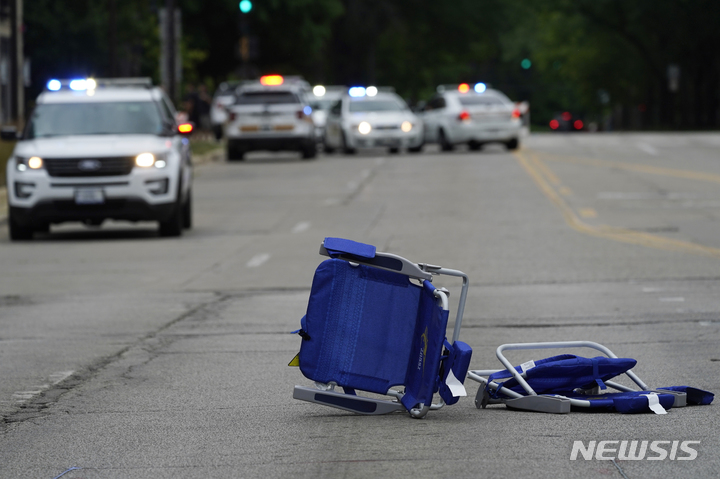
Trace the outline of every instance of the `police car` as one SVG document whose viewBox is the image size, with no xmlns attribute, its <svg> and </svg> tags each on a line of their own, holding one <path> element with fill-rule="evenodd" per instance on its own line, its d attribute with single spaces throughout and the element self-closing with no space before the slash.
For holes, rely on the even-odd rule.
<svg viewBox="0 0 720 479">
<path fill-rule="evenodd" d="M 467 144 L 471 150 L 479 150 L 484 143 L 497 142 L 504 143 L 509 150 L 518 149 L 522 123 L 520 109 L 509 98 L 499 91 L 489 88 L 483 83 L 478 83 L 473 86 L 464 83 L 459 85 L 443 85 L 438 87 L 436 95 L 426 103 L 421 114 L 425 127 L 425 142 L 430 143 L 439 143 L 443 151 L 449 151 L 459 144 Z"/>
<path fill-rule="evenodd" d="M 325 138 L 325 150 L 329 152 L 339 148 L 346 153 L 353 153 L 359 148 L 368 148 L 387 147 L 391 153 L 396 153 L 402 148 L 406 148 L 410 151 L 417 152 L 421 150 L 423 145 L 423 123 L 410 109 L 404 100 L 390 88 L 370 87 L 351 87 L 345 96 L 330 109 L 327 120 Z"/>
<path fill-rule="evenodd" d="M 3 128 L 2 139 L 18 141 L 7 164 L 8 218 L 9 233 L 12 240 L 28 240 L 37 232 L 48 232 L 51 224 L 78 220 L 90 226 L 98 226 L 108 219 L 136 221 L 158 221 L 160 236 L 177 236 L 192 225 L 192 172 L 189 140 L 183 136 L 192 132 L 193 124 L 178 124 L 173 104 L 160 88 L 153 87 L 150 79 L 76 79 L 48 81 L 46 90 L 37 97 L 36 105 L 21 136 L 12 128 Z"/>
<path fill-rule="evenodd" d="M 256 82 L 245 82 L 236 89 L 235 103 L 227 108 L 229 117 L 225 127 L 225 135 L 227 139 L 227 160 L 242 160 L 247 152 L 259 150 L 280 151 L 286 150 L 299 151 L 304 159 L 316 158 L 316 150 L 315 127 L 311 116 L 312 110 L 308 104 L 306 96 L 310 89 L 310 84 L 298 77 L 284 77 L 280 75 L 265 75 Z"/>
<path fill-rule="evenodd" d="M 218 140 L 222 139 L 223 133 L 224 125 L 228 118 L 228 113 L 226 108 L 234 103 L 235 99 L 235 90 L 240 83 L 239 81 L 222 82 L 215 93 L 212 102 L 210 112 L 210 122 L 213 133 Z"/>
<path fill-rule="evenodd" d="M 316 129 L 316 138 L 320 143 L 324 143 L 325 129 L 328 112 L 347 92 L 347 87 L 334 85 L 330 86 L 320 85 L 314 85 L 312 92 L 308 97 L 309 105 L 312 109 L 311 115 Z"/>
</svg>

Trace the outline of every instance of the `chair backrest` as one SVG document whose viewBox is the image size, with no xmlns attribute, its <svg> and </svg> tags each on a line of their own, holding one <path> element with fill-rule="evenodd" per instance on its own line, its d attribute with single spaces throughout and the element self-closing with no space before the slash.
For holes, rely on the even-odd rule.
<svg viewBox="0 0 720 479">
<path fill-rule="evenodd" d="M 301 371 L 309 379 L 323 383 L 333 382 L 342 387 L 384 394 L 393 386 L 404 385 L 406 389 L 403 404 L 409 408 L 419 403 L 430 404 L 433 394 L 437 389 L 437 378 L 448 316 L 436 303 L 433 286 L 426 280 L 422 286 L 412 283 L 406 275 L 363 265 L 354 265 L 339 259 L 329 259 L 320 264 L 315 273 L 306 315 L 303 319 L 304 336 L 299 357 Z"/>
</svg>

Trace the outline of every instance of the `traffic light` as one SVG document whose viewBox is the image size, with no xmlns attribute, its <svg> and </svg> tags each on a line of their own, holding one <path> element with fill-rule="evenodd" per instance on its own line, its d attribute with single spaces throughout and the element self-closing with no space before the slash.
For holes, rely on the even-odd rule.
<svg viewBox="0 0 720 479">
<path fill-rule="evenodd" d="M 521 67 L 526 70 L 531 68 L 532 64 L 531 60 L 527 58 L 526 58 L 521 61 Z"/>
<path fill-rule="evenodd" d="M 239 8 L 241 13 L 245 14 L 249 13 L 252 9 L 253 5 L 251 0 L 241 0 L 239 3 Z"/>
</svg>

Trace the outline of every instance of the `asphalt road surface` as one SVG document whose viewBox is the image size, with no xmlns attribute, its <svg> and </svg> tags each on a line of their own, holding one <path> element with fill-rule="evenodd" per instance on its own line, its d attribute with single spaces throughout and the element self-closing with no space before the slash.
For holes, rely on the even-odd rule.
<svg viewBox="0 0 720 479">
<path fill-rule="evenodd" d="M 312 384 L 287 364 L 299 350 L 300 338 L 292 333 L 304 313 L 314 268 L 324 259 L 316 253 L 324 236 L 340 236 L 376 245 L 378 250 L 463 271 L 470 276 L 470 291 L 461 338 L 473 347 L 472 369 L 499 368 L 494 349 L 507 342 L 589 340 L 604 344 L 620 356 L 639 360 L 634 371 L 651 386 L 686 385 L 720 392 L 720 134 L 558 134 L 530 136 L 516 153 L 492 145 L 483 150 L 390 155 L 381 149 L 352 156 L 324 155 L 310 162 L 291 154 L 253 154 L 244 162 L 210 162 L 195 169 L 195 228 L 179 239 L 158 238 L 153 224 L 114 223 L 99 229 L 64 224 L 28 243 L 9 243 L 4 225 L 0 245 L 0 478 L 62 478 L 417 477 L 716 477 L 720 466 L 718 405 L 672 409 L 667 415 L 578 413 L 553 415 L 511 411 L 500 405 L 475 409 L 476 383 L 467 380 L 468 398 L 417 421 L 405 414 L 365 417 L 291 399 L 294 384 Z M 695 460 L 569 460 L 574 441 L 699 441 Z M 509 354 L 515 364 L 556 352 Z M 459 282 L 439 277 L 435 284 L 448 287 L 457 301 Z"/>
</svg>

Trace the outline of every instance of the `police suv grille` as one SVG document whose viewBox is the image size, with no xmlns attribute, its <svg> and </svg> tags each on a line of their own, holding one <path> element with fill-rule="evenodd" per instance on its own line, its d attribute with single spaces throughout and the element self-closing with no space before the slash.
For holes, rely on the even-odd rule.
<svg viewBox="0 0 720 479">
<path fill-rule="evenodd" d="M 128 175 L 132 170 L 135 163 L 135 157 L 110 157 L 108 158 L 66 158 L 60 159 L 44 158 L 43 161 L 50 176 L 57 177 L 102 176 L 111 176 Z"/>
<path fill-rule="evenodd" d="M 400 125 L 376 125 L 374 128 L 374 129 L 379 130 L 396 130 L 400 129 Z"/>
</svg>

